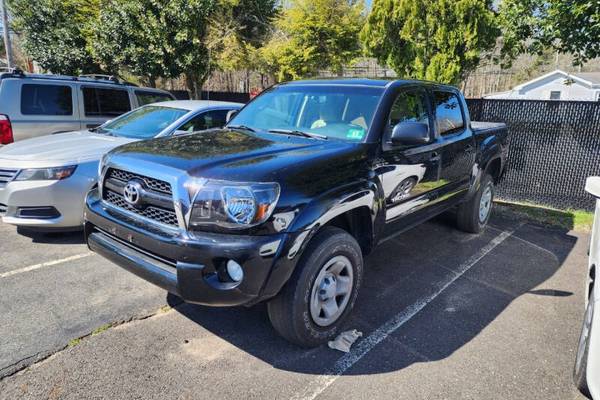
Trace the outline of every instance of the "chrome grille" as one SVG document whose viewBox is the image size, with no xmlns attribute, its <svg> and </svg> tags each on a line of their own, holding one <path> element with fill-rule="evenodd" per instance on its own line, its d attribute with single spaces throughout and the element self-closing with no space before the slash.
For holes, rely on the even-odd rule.
<svg viewBox="0 0 600 400">
<path fill-rule="evenodd" d="M 142 209 L 135 208 L 126 202 L 123 196 L 110 190 L 106 190 L 104 194 L 104 200 L 118 207 L 128 211 L 164 224 L 176 227 L 178 226 L 178 222 L 176 214 L 173 210 L 168 210 L 161 208 L 152 206 L 148 206 Z"/>
<path fill-rule="evenodd" d="M 118 180 L 122 182 L 127 182 L 133 179 L 138 179 L 144 182 L 145 184 L 150 190 L 170 195 L 172 195 L 172 190 L 170 184 L 161 180 L 137 174 L 122 170 L 110 168 L 107 172 L 105 179 L 109 179 L 110 178 Z"/>
<path fill-rule="evenodd" d="M 0 168 L 0 188 L 1 188 L 7 185 L 6 184 L 14 179 L 19 171 L 20 170 L 14 169 L 12 169 Z"/>
</svg>

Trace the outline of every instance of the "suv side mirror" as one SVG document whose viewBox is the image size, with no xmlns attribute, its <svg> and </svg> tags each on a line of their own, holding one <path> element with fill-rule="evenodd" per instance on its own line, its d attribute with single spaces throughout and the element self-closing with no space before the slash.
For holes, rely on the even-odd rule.
<svg viewBox="0 0 600 400">
<path fill-rule="evenodd" d="M 392 132 L 391 139 L 391 143 L 395 145 L 417 145 L 429 143 L 430 139 L 429 132 L 429 128 L 427 124 L 419 122 L 405 121 L 394 126 Z"/>
<path fill-rule="evenodd" d="M 227 113 L 226 118 L 226 123 L 227 123 L 237 114 L 239 110 L 231 110 Z"/>
</svg>

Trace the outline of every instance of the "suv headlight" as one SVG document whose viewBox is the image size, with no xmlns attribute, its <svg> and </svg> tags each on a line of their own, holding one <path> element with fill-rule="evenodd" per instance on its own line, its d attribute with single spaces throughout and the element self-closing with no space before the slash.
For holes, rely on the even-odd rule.
<svg viewBox="0 0 600 400">
<path fill-rule="evenodd" d="M 22 169 L 15 179 L 17 181 L 49 180 L 61 180 L 70 177 L 74 172 L 77 166 L 73 165 L 74 166 L 68 166 L 52 168 L 28 169 Z"/>
<path fill-rule="evenodd" d="M 213 181 L 209 180 L 201 186 L 195 195 L 188 225 L 190 229 L 198 229 L 203 227 L 216 226 L 228 229 L 244 229 L 258 225 L 266 221 L 272 213 L 278 200 L 280 192 L 279 183 L 240 183 L 221 181 Z"/>
</svg>

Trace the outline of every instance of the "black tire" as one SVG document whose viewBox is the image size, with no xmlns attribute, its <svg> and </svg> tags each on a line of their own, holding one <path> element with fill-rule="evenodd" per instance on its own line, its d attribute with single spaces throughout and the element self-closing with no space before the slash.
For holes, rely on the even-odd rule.
<svg viewBox="0 0 600 400">
<path fill-rule="evenodd" d="M 460 230 L 471 233 L 479 233 L 484 229 L 488 222 L 491 214 L 494 195 L 494 182 L 492 176 L 486 173 L 481 180 L 479 188 L 470 200 L 462 204 L 458 207 L 457 218 L 457 225 Z M 489 210 L 483 219 L 480 218 L 480 209 L 482 197 L 486 191 L 490 189 L 491 197 L 489 200 Z"/>
<path fill-rule="evenodd" d="M 346 318 L 354 306 L 362 280 L 363 270 L 363 260 L 360 246 L 352 236 L 342 229 L 331 227 L 324 227 L 311 241 L 305 251 L 294 272 L 280 293 L 268 303 L 268 315 L 273 326 L 280 335 L 289 341 L 303 347 L 316 347 L 335 337 Z M 330 326 L 319 326 L 311 315 L 310 307 L 311 297 L 316 278 L 329 261 L 338 256 L 344 257 L 350 261 L 353 275 L 351 287 L 345 308 L 341 314 Z"/>
<path fill-rule="evenodd" d="M 573 371 L 573 380 L 578 390 L 584 395 L 591 399 L 591 395 L 588 387 L 586 374 L 587 370 L 587 364 L 589 352 L 589 339 L 591 335 L 591 325 L 594 309 L 593 294 L 591 294 L 586 310 L 579 341 L 575 364 Z"/>
</svg>

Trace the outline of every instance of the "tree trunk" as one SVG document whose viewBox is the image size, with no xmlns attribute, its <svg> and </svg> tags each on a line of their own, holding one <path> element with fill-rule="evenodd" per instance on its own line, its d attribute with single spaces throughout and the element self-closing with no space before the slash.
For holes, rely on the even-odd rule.
<svg viewBox="0 0 600 400">
<path fill-rule="evenodd" d="M 156 88 L 156 77 L 152 76 L 150 76 L 149 75 L 148 80 L 149 87 L 154 88 Z"/>
</svg>

